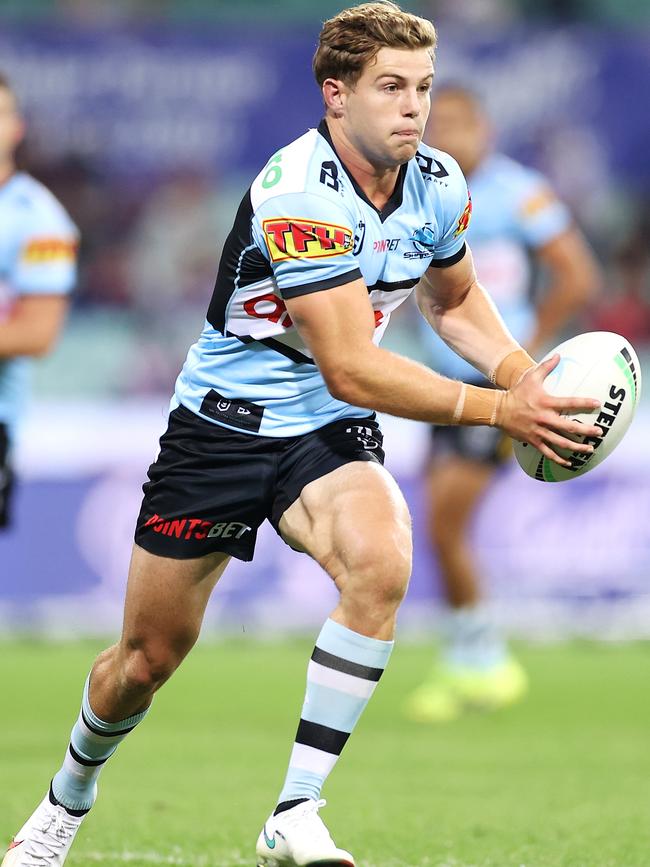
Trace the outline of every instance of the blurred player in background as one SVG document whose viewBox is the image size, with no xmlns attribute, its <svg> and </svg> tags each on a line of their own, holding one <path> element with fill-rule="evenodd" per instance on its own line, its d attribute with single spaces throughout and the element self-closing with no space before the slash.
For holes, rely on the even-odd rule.
<svg viewBox="0 0 650 867">
<path fill-rule="evenodd" d="M 590 399 L 550 398 L 541 383 L 559 359 L 537 366 L 503 326 L 478 282 L 464 237 L 469 211 L 467 185 L 455 160 L 420 143 L 429 111 L 436 34 L 432 24 L 389 3 L 371 3 L 345 10 L 323 26 L 313 67 L 327 111 L 322 123 L 273 155 L 242 199 L 223 253 L 203 333 L 191 349 L 177 383 L 166 433 L 146 483 L 128 581 L 122 638 L 95 660 L 62 765 L 43 800 L 12 842 L 2 867 L 61 867 L 83 817 L 95 803 L 98 773 L 123 739 L 144 719 L 157 689 L 171 676 L 196 641 L 210 594 L 231 557 L 252 560 L 258 527 L 267 518 L 288 545 L 313 557 L 334 580 L 341 597 L 319 635 L 308 666 L 306 695 L 282 790 L 256 844 L 259 867 L 323 864 L 355 867 L 352 855 L 336 846 L 319 815 L 321 790 L 381 678 L 392 651 L 396 613 L 407 586 L 411 564 L 410 520 L 404 498 L 383 465 L 382 435 L 373 409 L 434 423 L 497 425 L 542 449 L 549 458 L 565 463 L 553 449 L 561 445 L 591 453 L 592 446 L 571 443 L 566 434 L 599 432 L 560 414 L 561 409 L 596 406 Z M 418 284 L 420 307 L 433 325 L 494 380 L 500 389 L 478 388 L 454 381 L 377 346 L 393 311 Z M 283 672 L 268 668 L 268 689 Z"/>
<path fill-rule="evenodd" d="M 29 373 L 28 357 L 42 356 L 51 349 L 63 325 L 67 307 L 67 296 L 74 284 L 76 273 L 77 230 L 60 203 L 42 184 L 16 167 L 15 152 L 23 137 L 24 127 L 15 96 L 7 79 L 0 73 L 0 529 L 9 525 L 13 476 L 10 453 L 17 423 L 24 405 Z"/>
<path fill-rule="evenodd" d="M 484 107 L 472 90 L 456 84 L 439 88 L 434 95 L 425 139 L 455 157 L 468 180 L 474 208 L 468 235 L 478 272 L 513 336 L 535 357 L 549 347 L 598 291 L 600 276 L 597 264 L 566 207 L 559 201 L 542 175 L 493 150 L 493 131 Z M 477 508 L 498 468 L 511 457 L 510 437 L 495 428 L 451 426 L 433 428 L 434 451 L 428 479 L 430 507 L 429 535 L 438 560 L 446 604 L 441 656 L 429 679 L 407 699 L 407 715 L 422 721 L 449 721 L 471 708 L 496 709 L 521 699 L 527 688 L 527 676 L 494 625 L 481 595 L 480 577 L 471 548 L 470 531 Z M 432 367 L 446 376 L 485 386 L 486 380 L 428 328 L 422 338 Z M 538 270 L 544 275 L 543 292 L 534 291 Z"/>
</svg>

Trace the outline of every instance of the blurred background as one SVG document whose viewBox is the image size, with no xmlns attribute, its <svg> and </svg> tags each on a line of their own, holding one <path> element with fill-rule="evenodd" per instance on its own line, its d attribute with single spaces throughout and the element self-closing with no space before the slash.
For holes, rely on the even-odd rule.
<svg viewBox="0 0 650 867">
<path fill-rule="evenodd" d="M 347 5 L 339 2 L 182 0 L 4 0 L 0 6 L 0 66 L 15 86 L 30 127 L 20 164 L 53 190 L 81 229 L 80 273 L 69 321 L 56 353 L 36 365 L 33 399 L 18 442 L 16 460 L 20 478 L 14 527 L 0 536 L 0 631 L 61 635 L 109 633 L 118 628 L 133 528 L 147 466 L 153 459 L 177 373 L 204 320 L 222 246 L 240 197 L 273 151 L 317 124 L 322 112 L 310 65 L 321 21 Z M 412 0 L 404 7 L 431 18 L 439 29 L 438 78 L 471 82 L 485 100 L 499 134 L 499 148 L 545 173 L 591 242 L 606 275 L 605 291 L 576 325 L 578 330 L 612 329 L 630 338 L 646 365 L 650 344 L 650 24 L 647 0 Z M 650 634 L 650 449 L 650 397 L 622 445 L 603 467 L 586 477 L 555 487 L 530 480 L 514 465 L 502 471 L 480 509 L 473 536 L 500 622 L 514 635 L 636 637 Z M 300 630 L 320 624 L 334 596 L 325 576 L 309 560 L 290 551 L 265 527 L 252 565 L 233 562 L 211 604 L 206 628 L 223 631 Z M 425 543 L 422 484 L 430 437 L 425 425 L 386 418 L 388 464 L 408 497 L 415 523 L 416 553 L 413 579 L 401 620 L 402 633 L 415 635 L 436 618 L 435 563 Z M 392 323 L 385 345 L 418 356 L 412 310 Z"/>
</svg>

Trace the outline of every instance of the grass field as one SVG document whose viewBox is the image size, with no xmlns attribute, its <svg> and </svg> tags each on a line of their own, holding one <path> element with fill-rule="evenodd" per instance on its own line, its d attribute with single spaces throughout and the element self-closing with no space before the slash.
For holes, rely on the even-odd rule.
<svg viewBox="0 0 650 867">
<path fill-rule="evenodd" d="M 423 728 L 400 718 L 402 697 L 428 667 L 429 651 L 421 646 L 398 645 L 389 670 L 324 792 L 329 802 L 323 815 L 337 842 L 355 853 L 359 867 L 647 867 L 650 863 L 650 648 L 642 645 L 611 646 L 578 644 L 520 649 L 532 677 L 533 691 L 527 702 L 505 713 L 470 717 L 447 727 Z M 103 865 L 219 867 L 254 864 L 254 842 L 280 788 L 302 699 L 308 642 L 265 644 L 240 641 L 200 645 L 157 698 L 152 714 L 124 744 L 102 774 L 100 799 L 84 825 L 65 867 Z M 97 647 L 89 644 L 0 643 L 1 724 L 0 759 L 0 840 L 9 839 L 43 794 L 49 777 L 58 768 L 77 709 L 83 680 Z"/>
</svg>

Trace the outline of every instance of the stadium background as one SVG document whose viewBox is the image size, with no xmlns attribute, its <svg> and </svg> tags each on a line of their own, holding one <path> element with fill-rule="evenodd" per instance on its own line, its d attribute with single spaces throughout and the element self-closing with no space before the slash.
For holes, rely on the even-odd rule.
<svg viewBox="0 0 650 867">
<path fill-rule="evenodd" d="M 20 477 L 15 528 L 0 538 L 0 630 L 6 635 L 26 631 L 59 636 L 113 633 L 118 626 L 132 531 L 145 470 L 152 458 L 176 374 L 203 321 L 221 248 L 239 197 L 272 152 L 319 121 L 321 104 L 309 67 L 320 20 L 343 6 L 335 2 L 135 2 L 4 0 L 0 9 L 0 66 L 14 82 L 30 124 L 21 163 L 55 191 L 82 230 L 80 278 L 68 327 L 56 353 L 36 366 L 35 391 L 16 452 Z M 473 83 L 485 97 L 505 150 L 546 172 L 590 239 L 606 272 L 606 292 L 577 326 L 581 330 L 606 328 L 626 334 L 646 360 L 650 346 L 650 113 L 646 110 L 650 79 L 650 25 L 644 0 L 447 0 L 414 2 L 408 8 L 432 17 L 439 29 L 438 77 Z M 499 617 L 515 635 L 637 637 L 650 633 L 648 566 L 650 559 L 650 399 L 645 397 L 634 426 L 616 454 L 596 473 L 567 485 L 543 486 L 512 467 L 503 472 L 481 509 L 474 535 Z M 319 625 L 333 597 L 327 580 L 311 562 L 286 549 L 268 526 L 261 535 L 254 565 L 234 563 L 216 591 L 206 628 L 223 632 L 299 631 Z M 388 462 L 410 500 L 416 529 L 416 557 L 412 584 L 401 620 L 402 633 L 416 635 L 437 615 L 430 578 L 436 567 L 424 545 L 421 479 L 429 439 L 423 425 L 386 419 Z M 414 355 L 411 312 L 405 311 L 390 328 L 387 345 Z"/>
<path fill-rule="evenodd" d="M 320 20 L 343 6 L 343 2 L 292 0 L 0 0 L 0 67 L 15 81 L 31 124 L 22 162 L 57 193 L 83 230 L 80 279 L 68 327 L 56 353 L 36 366 L 35 390 L 17 454 L 21 480 L 16 527 L 0 539 L 0 847 L 19 828 L 61 760 L 90 661 L 119 626 L 129 546 L 144 472 L 153 455 L 176 371 L 203 321 L 220 249 L 238 198 L 269 153 L 317 122 L 321 106 L 310 76 L 310 59 Z M 516 649 L 532 679 L 527 701 L 497 715 L 468 714 L 452 725 L 433 729 L 404 720 L 401 704 L 431 665 L 431 638 L 423 632 L 437 611 L 428 573 L 435 568 L 423 545 L 421 477 L 428 439 L 423 426 L 386 419 L 388 460 L 409 498 L 416 525 L 415 574 L 400 622 L 398 641 L 390 668 L 327 788 L 326 820 L 338 842 L 354 852 L 365 867 L 648 867 L 648 642 L 598 641 L 519 642 Z M 251 867 L 253 843 L 282 779 L 304 687 L 305 663 L 332 596 L 328 583 L 308 559 L 287 550 L 266 530 L 253 565 L 233 565 L 214 595 L 204 640 L 155 700 L 155 710 L 103 771 L 100 796 L 66 864 L 196 867 Z M 547 172 L 587 233 L 606 271 L 606 294 L 577 327 L 620 330 L 640 349 L 646 373 L 650 344 L 650 30 L 648 0 L 411 0 L 408 8 L 432 16 L 439 29 L 438 75 L 482 86 L 507 150 Z M 648 637 L 649 611 L 650 388 L 625 442 L 600 470 L 569 484 L 543 487 L 513 467 L 502 475 L 480 512 L 475 537 L 501 620 L 519 637 Z M 404 314 L 389 334 L 389 345 L 413 351 L 411 319 Z M 68 639 L 102 633 L 89 642 Z"/>
</svg>

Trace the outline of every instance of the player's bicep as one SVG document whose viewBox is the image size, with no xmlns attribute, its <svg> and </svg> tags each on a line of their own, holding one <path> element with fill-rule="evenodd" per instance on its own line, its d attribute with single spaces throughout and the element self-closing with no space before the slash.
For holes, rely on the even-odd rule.
<svg viewBox="0 0 650 867">
<path fill-rule="evenodd" d="M 305 344 L 309 349 L 329 386 L 336 385 L 345 374 L 348 365 L 353 363 L 354 357 L 372 342 L 375 324 L 374 313 L 368 295 L 367 287 L 362 279 L 357 279 L 342 285 L 322 291 L 285 299 L 285 303 L 290 316 Z"/>
<path fill-rule="evenodd" d="M 456 263 L 444 268 L 428 268 L 417 287 L 417 299 L 420 309 L 426 317 L 426 311 L 434 308 L 447 310 L 455 308 L 463 301 L 470 289 L 477 279 L 470 249 L 466 247 L 465 255 Z"/>
</svg>

